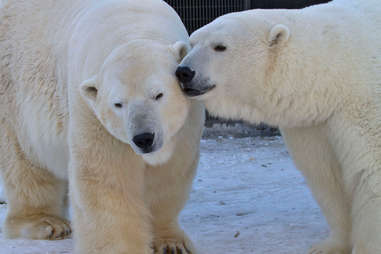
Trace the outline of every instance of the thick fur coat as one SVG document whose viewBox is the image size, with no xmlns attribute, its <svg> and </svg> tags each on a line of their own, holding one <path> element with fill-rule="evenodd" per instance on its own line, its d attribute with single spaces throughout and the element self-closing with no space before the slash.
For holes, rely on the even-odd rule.
<svg viewBox="0 0 381 254">
<path fill-rule="evenodd" d="M 61 239 L 70 234 L 71 228 L 64 216 L 68 179 L 70 186 L 70 198 L 73 210 L 72 226 L 74 231 L 76 253 L 129 253 L 138 254 L 161 253 L 165 250 L 186 253 L 196 253 L 191 242 L 178 224 L 178 215 L 186 202 L 199 158 L 199 144 L 204 116 L 204 109 L 199 103 L 186 101 L 179 88 L 174 74 L 177 65 L 188 49 L 188 35 L 179 17 L 163 0 L 114 0 L 108 1 L 86 0 L 20 0 L 16 1 L 3 1 L 0 11 L 0 169 L 5 187 L 9 208 L 4 228 L 5 236 L 38 239 Z M 138 135 L 140 130 L 156 134 L 151 153 L 146 153 L 139 148 L 133 138 Z"/>
<path fill-rule="evenodd" d="M 256 10 L 226 15 L 195 32 L 191 36 L 192 49 L 182 62 L 177 73 L 185 93 L 194 98 L 204 101 L 207 108 L 212 114 L 233 118 L 239 118 L 256 123 L 263 122 L 280 127 L 285 140 L 296 165 L 303 173 L 331 228 L 330 238 L 311 248 L 309 254 L 370 254 L 381 253 L 381 81 L 381 46 L 379 42 L 381 33 L 381 3 L 377 0 L 335 0 L 327 4 L 318 5 L 300 10 Z"/>
</svg>

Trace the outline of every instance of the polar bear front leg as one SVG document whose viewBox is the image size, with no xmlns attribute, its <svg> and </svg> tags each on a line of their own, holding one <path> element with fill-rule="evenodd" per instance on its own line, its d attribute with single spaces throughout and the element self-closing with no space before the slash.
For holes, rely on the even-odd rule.
<svg viewBox="0 0 381 254">
<path fill-rule="evenodd" d="M 73 204 L 73 225 L 75 244 L 75 253 L 80 254 L 128 254 L 132 253 L 141 254 L 152 254 L 152 250 L 150 246 L 151 238 L 151 232 L 149 223 L 149 217 L 142 208 L 139 203 L 134 197 L 130 197 L 125 193 L 113 190 L 111 186 L 103 186 L 96 183 L 91 180 L 81 180 L 77 183 L 81 185 L 86 184 L 93 187 L 73 187 L 74 192 L 81 191 L 80 195 L 72 194 L 75 196 Z"/>
<path fill-rule="evenodd" d="M 70 165 L 70 193 L 73 209 L 73 228 L 75 243 L 75 253 L 82 254 L 152 254 L 152 249 L 150 245 L 152 237 L 149 211 L 146 207 L 143 200 L 144 182 L 144 165 L 141 159 L 126 145 L 114 140 L 109 143 L 98 135 L 91 146 L 84 145 L 85 149 L 73 148 Z M 76 140 L 80 142 L 81 137 Z"/>
<path fill-rule="evenodd" d="M 170 224 L 166 224 L 166 226 L 161 228 L 157 226 L 154 232 L 154 243 L 153 247 L 154 251 L 154 254 L 197 254 L 196 250 L 192 242 L 186 234 L 180 227 L 176 219 Z"/>
<path fill-rule="evenodd" d="M 178 222 L 178 217 L 185 204 L 188 199 L 193 179 L 195 174 L 198 161 L 198 151 L 193 151 L 195 155 L 188 154 L 189 158 L 177 156 L 166 164 L 158 168 L 148 168 L 146 175 L 146 179 L 147 183 L 151 182 L 148 186 L 146 193 L 146 197 L 150 200 L 153 223 L 154 240 L 153 243 L 155 254 L 197 254 L 196 249 L 187 235 L 181 228 Z M 187 154 L 181 152 L 181 147 L 179 154 Z"/>
<path fill-rule="evenodd" d="M 19 145 L 15 136 L 8 130 L 2 130 L 8 133 L 1 138 L 1 148 L 8 148 L 0 151 L 3 157 L 0 156 L 0 166 L 8 201 L 8 212 L 4 226 L 5 237 L 12 238 L 45 239 L 53 240 L 67 238 L 71 233 L 70 223 L 63 217 L 64 211 L 64 196 L 66 195 L 67 185 L 66 181 L 59 180 L 45 169 L 36 166 L 27 159 Z"/>
<path fill-rule="evenodd" d="M 343 184 L 340 173 L 340 166 L 335 157 L 335 154 L 330 146 L 326 136 L 324 135 L 322 127 L 318 127 L 286 129 L 282 129 L 282 133 L 295 164 L 305 177 L 308 185 L 311 191 L 318 203 L 330 227 L 331 232 L 329 238 L 313 246 L 308 252 L 308 254 L 350 254 L 351 250 L 351 244 L 350 240 L 351 234 L 351 225 L 350 206 L 343 190 Z"/>
<path fill-rule="evenodd" d="M 352 211 L 353 227 L 352 232 L 353 250 L 352 254 L 372 254 L 381 253 L 381 190 L 379 182 L 378 184 L 377 174 L 371 176 L 367 179 L 362 181 L 356 186 L 356 190 L 354 194 Z M 372 183 L 373 179 L 376 181 Z"/>
</svg>

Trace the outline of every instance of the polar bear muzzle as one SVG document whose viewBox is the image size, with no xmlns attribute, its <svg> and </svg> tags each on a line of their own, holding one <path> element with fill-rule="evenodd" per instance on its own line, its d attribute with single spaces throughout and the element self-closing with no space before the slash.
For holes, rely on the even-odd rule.
<svg viewBox="0 0 381 254">
<path fill-rule="evenodd" d="M 153 151 L 153 147 L 155 135 L 154 133 L 143 133 L 133 137 L 133 141 L 135 145 L 141 149 L 143 153 L 149 153 Z"/>
<path fill-rule="evenodd" d="M 176 76 L 180 82 L 180 86 L 183 92 L 189 97 L 194 97 L 202 95 L 208 92 L 214 88 L 215 88 L 215 85 L 209 85 L 208 82 L 201 82 L 197 79 L 195 78 L 196 74 L 194 70 L 187 66 L 179 66 L 176 71 Z"/>
</svg>

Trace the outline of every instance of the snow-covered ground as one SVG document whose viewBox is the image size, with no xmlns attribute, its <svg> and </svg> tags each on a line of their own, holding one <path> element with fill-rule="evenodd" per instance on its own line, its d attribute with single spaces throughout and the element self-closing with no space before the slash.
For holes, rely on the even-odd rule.
<svg viewBox="0 0 381 254">
<path fill-rule="evenodd" d="M 262 137 L 237 139 L 229 138 L 205 139 L 201 141 L 201 158 L 198 172 L 190 199 L 182 214 L 181 219 L 182 224 L 199 248 L 202 254 L 304 254 L 311 244 L 327 237 L 328 229 L 319 209 L 307 188 L 304 180 L 300 174 L 295 168 L 286 150 L 281 137 Z M 0 238 L 0 254 L 39 254 L 72 253 L 72 240 L 49 241 L 6 240 Z M 4 220 L 6 205 L 0 205 L 0 223 Z"/>
</svg>

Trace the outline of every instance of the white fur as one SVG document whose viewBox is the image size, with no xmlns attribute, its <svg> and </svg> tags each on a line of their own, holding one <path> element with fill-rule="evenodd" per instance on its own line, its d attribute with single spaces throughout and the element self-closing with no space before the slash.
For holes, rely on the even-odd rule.
<svg viewBox="0 0 381 254">
<path fill-rule="evenodd" d="M 381 253 L 381 130 L 381 47 L 379 42 L 381 33 L 381 3 L 377 0 L 335 0 L 331 3 L 314 6 L 300 10 L 256 10 L 226 15 L 190 35 L 193 48 L 180 65 L 194 69 L 196 75 L 192 84 L 197 87 L 216 85 L 213 90 L 197 98 L 204 101 L 209 111 L 213 114 L 227 117 L 244 119 L 256 123 L 263 122 L 280 127 L 295 163 L 303 173 L 331 228 L 329 239 L 313 247 L 309 253 L 335 254 L 370 254 Z M 212 49 L 215 44 L 223 44 L 227 49 L 221 53 Z"/>
<path fill-rule="evenodd" d="M 188 101 L 182 94 L 174 74 L 177 65 L 189 48 L 188 35 L 179 17 L 163 0 L 113 0 L 107 1 L 85 0 L 22 0 L 5 2 L 0 11 L 0 168 L 9 204 L 9 208 L 4 230 L 8 237 L 21 237 L 37 239 L 54 239 L 63 238 L 70 234 L 70 225 L 64 218 L 64 210 L 67 200 L 67 179 L 70 186 L 70 197 L 73 209 L 73 224 L 76 253 L 119 253 L 152 254 L 152 245 L 159 254 L 165 249 L 196 253 L 191 242 L 179 226 L 177 218 L 187 199 L 199 158 L 199 143 L 204 116 L 204 110 L 200 103 Z M 143 154 L 132 142 L 133 137 L 143 131 L 155 132 L 155 151 L 150 154 Z M 123 107 L 119 109 L 115 107 L 114 103 L 122 103 Z M 159 101 L 154 98 L 160 93 L 164 95 Z"/>
</svg>

